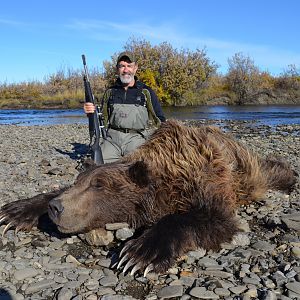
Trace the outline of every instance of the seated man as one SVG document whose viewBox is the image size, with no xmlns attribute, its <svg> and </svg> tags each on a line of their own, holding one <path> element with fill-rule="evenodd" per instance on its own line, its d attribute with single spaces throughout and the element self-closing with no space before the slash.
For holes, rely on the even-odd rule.
<svg viewBox="0 0 300 300">
<path fill-rule="evenodd" d="M 122 52 L 117 59 L 117 70 L 118 78 L 115 84 L 105 92 L 101 105 L 105 116 L 107 130 L 107 138 L 102 142 L 101 146 L 104 163 L 112 162 L 129 153 L 145 142 L 147 138 L 157 125 L 166 120 L 157 97 L 153 90 L 140 81 L 135 76 L 138 66 L 132 53 L 128 52 Z M 85 113 L 93 113 L 96 107 L 91 103 L 84 103 L 84 109 Z"/>
</svg>

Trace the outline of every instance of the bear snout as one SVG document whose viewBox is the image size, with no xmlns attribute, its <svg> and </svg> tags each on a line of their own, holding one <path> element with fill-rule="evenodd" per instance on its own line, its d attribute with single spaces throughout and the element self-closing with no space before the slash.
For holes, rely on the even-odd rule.
<svg viewBox="0 0 300 300">
<path fill-rule="evenodd" d="M 60 199 L 56 198 L 53 198 L 49 203 L 48 212 L 49 216 L 53 222 L 54 221 L 57 220 L 64 210 L 64 207 L 61 202 Z"/>
</svg>

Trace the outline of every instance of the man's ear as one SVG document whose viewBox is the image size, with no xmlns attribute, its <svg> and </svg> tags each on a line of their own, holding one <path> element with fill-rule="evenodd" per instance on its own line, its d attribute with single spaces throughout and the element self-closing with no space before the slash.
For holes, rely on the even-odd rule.
<svg viewBox="0 0 300 300">
<path fill-rule="evenodd" d="M 128 173 L 131 180 L 140 187 L 146 187 L 150 182 L 149 174 L 149 170 L 147 164 L 143 161 L 138 161 L 129 166 Z"/>
</svg>

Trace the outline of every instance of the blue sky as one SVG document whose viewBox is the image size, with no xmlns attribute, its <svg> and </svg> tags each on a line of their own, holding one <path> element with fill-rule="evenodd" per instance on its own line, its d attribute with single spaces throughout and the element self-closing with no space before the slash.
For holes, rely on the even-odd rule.
<svg viewBox="0 0 300 300">
<path fill-rule="evenodd" d="M 110 59 L 115 52 L 119 52 L 130 37 L 146 39 L 153 45 L 168 41 L 177 49 L 186 48 L 193 50 L 206 47 L 207 55 L 220 66 L 218 71 L 223 73 L 227 71 L 227 59 L 239 52 L 251 57 L 260 69 L 269 71 L 272 75 L 279 75 L 290 63 L 300 67 L 300 24 L 299 19 L 300 1 L 296 0 L 212 0 L 208 1 L 196 0 L 151 0 L 147 1 L 93 0 L 78 1 L 60 0 L 43 1 L 25 0 L 11 0 L 1 2 L 0 15 L 0 82 L 13 83 L 24 81 L 41 80 L 63 67 L 76 69 L 81 68 L 81 53 L 86 54 L 89 67 L 102 67 L 102 62 Z"/>
</svg>

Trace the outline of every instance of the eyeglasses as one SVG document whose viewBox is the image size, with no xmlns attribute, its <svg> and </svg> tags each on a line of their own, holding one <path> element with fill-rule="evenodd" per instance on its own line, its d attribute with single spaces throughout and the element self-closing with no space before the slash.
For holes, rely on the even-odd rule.
<svg viewBox="0 0 300 300">
<path fill-rule="evenodd" d="M 129 69 L 133 69 L 135 65 L 134 63 L 131 63 L 126 65 L 122 64 L 118 64 L 118 68 L 121 69 L 128 68 Z"/>
</svg>

